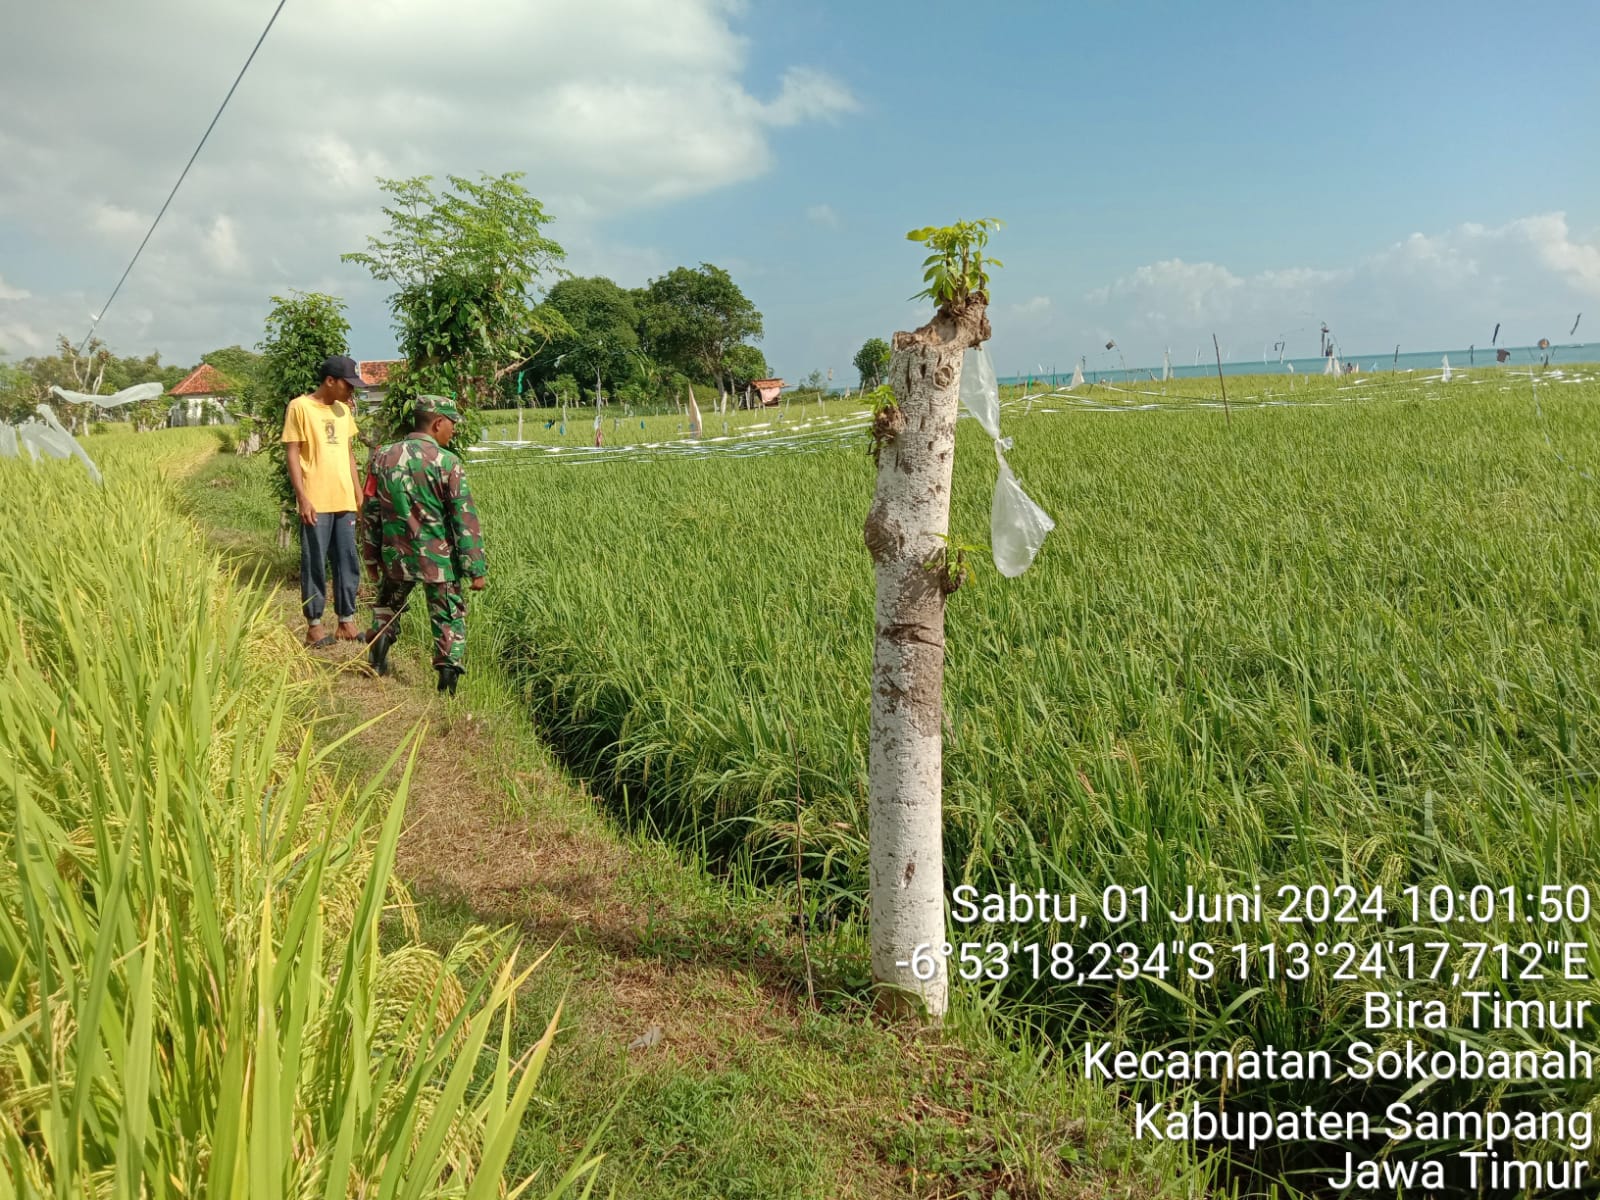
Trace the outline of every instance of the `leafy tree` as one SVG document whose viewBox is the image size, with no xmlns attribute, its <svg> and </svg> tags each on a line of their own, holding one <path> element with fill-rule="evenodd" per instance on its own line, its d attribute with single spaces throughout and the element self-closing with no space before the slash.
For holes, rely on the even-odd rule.
<svg viewBox="0 0 1600 1200">
<path fill-rule="evenodd" d="M 65 390 L 94 394 L 110 391 L 104 385 L 107 372 L 115 362 L 115 356 L 98 337 L 91 337 L 81 353 L 65 335 L 58 335 L 56 353 L 48 356 L 30 356 L 19 365 L 25 379 L 14 391 L 11 404 L 17 420 L 31 415 L 38 404 L 48 402 L 68 429 L 76 432 L 87 428 L 89 421 L 99 419 L 101 413 L 91 405 L 71 404 L 51 395 L 51 386 L 59 386 Z"/>
<path fill-rule="evenodd" d="M 821 391 L 825 383 L 824 372 L 819 368 L 814 368 L 802 381 L 802 386 L 809 390 Z"/>
<path fill-rule="evenodd" d="M 229 347 L 213 350 L 201 356 L 202 363 L 210 365 L 242 390 L 257 379 L 262 366 L 262 355 L 235 345 Z"/>
<path fill-rule="evenodd" d="M 539 311 L 551 333 L 550 340 L 528 361 L 527 376 L 540 383 L 553 378 L 558 370 L 592 386 L 597 377 L 606 391 L 613 391 L 623 382 L 637 377 L 647 364 L 641 363 L 638 330 L 640 319 L 633 292 L 622 288 L 606 277 L 573 277 L 555 283 Z"/>
<path fill-rule="evenodd" d="M 14 423 L 24 419 L 31 408 L 31 391 L 29 378 L 23 369 L 4 360 L 4 352 L 0 350 L 0 421 Z"/>
<path fill-rule="evenodd" d="M 564 249 L 541 233 L 551 218 L 519 182 L 522 172 L 495 177 L 483 174 L 477 182 L 453 175 L 446 177 L 453 191 L 434 192 L 431 176 L 378 182 L 394 203 L 382 209 L 390 222 L 386 237 L 368 237 L 368 250 L 340 256 L 367 267 L 375 279 L 397 286 L 389 301 L 405 369 L 393 373 L 385 396 L 385 422 L 394 432 L 410 424 L 416 394 L 450 394 L 462 410 L 466 443 L 477 433 L 473 410 L 492 404 L 504 379 L 555 331 L 548 315 L 534 309 L 531 287 L 564 258 Z"/>
<path fill-rule="evenodd" d="M 763 334 L 763 317 L 725 270 L 705 262 L 696 269 L 679 267 L 648 283 L 642 320 L 646 353 L 694 378 L 715 382 L 732 391 L 726 356 L 732 348 L 747 341 L 759 341 Z"/>
<path fill-rule="evenodd" d="M 175 364 L 163 364 L 159 350 L 144 356 L 117 357 L 99 338 L 91 338 L 82 353 L 65 335 L 59 335 L 53 355 L 31 356 L 13 365 L 0 364 L 0 420 L 17 421 L 31 415 L 38 403 L 48 403 L 69 428 L 80 429 L 105 418 L 104 412 L 93 406 L 69 404 L 50 394 L 54 385 L 70 391 L 107 395 L 140 383 L 157 382 L 168 391 L 185 377 L 191 369 Z M 110 420 L 131 419 L 136 429 L 154 427 L 163 417 L 169 402 L 159 398 L 113 411 Z"/>
<path fill-rule="evenodd" d="M 38 403 L 49 403 L 60 419 L 71 429 L 82 431 L 92 422 L 104 420 L 104 413 L 94 406 L 70 404 L 50 394 L 52 386 L 93 394 L 110 394 L 138 383 L 157 382 L 168 390 L 188 373 L 184 367 L 161 364 L 159 351 L 140 357 L 118 358 L 99 338 L 91 338 L 81 354 L 67 336 L 59 335 L 54 355 L 28 357 L 11 369 L 9 382 L 0 387 L 0 419 L 15 421 L 31 415 Z M 130 418 L 138 429 L 155 425 L 167 404 L 159 398 L 115 412 L 113 419 Z"/>
<path fill-rule="evenodd" d="M 162 364 L 159 350 L 141 358 L 127 357 L 113 357 L 108 361 L 103 380 L 103 390 L 109 394 L 140 383 L 159 382 L 166 391 L 177 385 L 189 373 L 189 369 L 176 364 Z"/>
<path fill-rule="evenodd" d="M 860 384 L 863 389 L 876 386 L 881 383 L 892 354 L 891 348 L 885 340 L 875 337 L 867 340 L 856 354 L 853 364 L 860 374 Z"/>
<path fill-rule="evenodd" d="M 110 393 L 141 383 L 159 382 L 165 391 L 171 391 L 192 369 L 174 364 L 161 364 L 159 350 L 140 359 L 132 357 L 113 358 L 108 362 L 104 377 L 103 391 Z M 120 409 L 117 417 L 131 422 L 135 431 L 147 431 L 163 426 L 172 401 L 164 395 Z"/>
<path fill-rule="evenodd" d="M 569 404 L 577 404 L 581 398 L 579 384 L 573 375 L 564 373 L 551 380 L 547 386 L 554 405 L 564 407 Z"/>
<path fill-rule="evenodd" d="M 326 294 L 294 292 L 288 297 L 272 296 L 274 306 L 266 319 L 264 337 L 258 345 L 262 353 L 254 383 L 250 412 L 259 419 L 274 470 L 273 475 L 281 508 L 280 545 L 288 545 L 288 515 L 295 510 L 295 496 L 287 475 L 283 444 L 279 440 L 288 405 L 294 398 L 311 392 L 321 385 L 320 367 L 326 358 L 347 353 L 349 324 L 344 315 L 344 301 Z"/>
<path fill-rule="evenodd" d="M 771 378 L 771 372 L 762 352 L 756 347 L 746 344 L 738 344 L 725 351 L 722 364 L 724 374 L 728 377 L 734 390 L 742 390 L 755 380 Z"/>
</svg>

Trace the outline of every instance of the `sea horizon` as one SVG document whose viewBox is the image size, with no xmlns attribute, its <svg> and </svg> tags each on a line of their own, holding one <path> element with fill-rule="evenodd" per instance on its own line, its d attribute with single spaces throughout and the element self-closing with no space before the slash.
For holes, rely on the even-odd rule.
<svg viewBox="0 0 1600 1200">
<path fill-rule="evenodd" d="M 1548 362 L 1550 367 L 1600 361 L 1600 342 L 1553 344 L 1544 349 L 1534 345 L 1473 346 L 1397 352 L 1393 349 L 1335 354 L 1341 372 L 1347 364 L 1354 364 L 1361 373 L 1441 370 L 1447 357 L 1453 371 L 1481 368 L 1522 369 Z M 1327 356 L 1276 359 L 1224 359 L 1221 365 L 1222 375 L 1283 374 L 1322 374 L 1326 370 Z M 1093 355 L 1094 364 L 1082 367 L 1085 382 L 1159 381 L 1165 364 L 1105 364 L 1108 352 L 1100 351 Z M 1015 372 L 998 376 L 1000 383 L 1011 385 L 1033 381 L 1059 386 L 1071 380 L 1076 359 L 1050 369 Z M 1172 378 L 1194 378 L 1218 374 L 1216 357 L 1207 357 L 1202 350 L 1200 365 L 1172 357 Z M 1511 352 L 1506 363 L 1497 362 L 1497 349 Z"/>
</svg>

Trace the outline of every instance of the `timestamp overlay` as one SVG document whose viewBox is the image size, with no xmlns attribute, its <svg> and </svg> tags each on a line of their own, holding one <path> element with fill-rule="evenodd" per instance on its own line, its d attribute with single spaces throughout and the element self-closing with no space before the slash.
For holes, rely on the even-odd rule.
<svg viewBox="0 0 1600 1200">
<path fill-rule="evenodd" d="M 903 964 L 923 980 L 945 971 L 953 988 L 1005 989 L 1048 1011 L 1071 1015 L 1072 1040 L 1061 1047 L 1066 1069 L 1120 1090 L 1135 1139 L 1191 1142 L 1199 1152 L 1226 1151 L 1234 1162 L 1275 1162 L 1303 1191 L 1369 1194 L 1593 1192 L 1600 1187 L 1594 1126 L 1600 1107 L 1600 923 L 1596 882 L 1532 880 L 1394 886 L 1301 882 L 1234 890 L 1193 885 L 1112 884 L 1093 894 L 956 887 L 948 897 L 950 941 L 908 947 Z"/>
</svg>

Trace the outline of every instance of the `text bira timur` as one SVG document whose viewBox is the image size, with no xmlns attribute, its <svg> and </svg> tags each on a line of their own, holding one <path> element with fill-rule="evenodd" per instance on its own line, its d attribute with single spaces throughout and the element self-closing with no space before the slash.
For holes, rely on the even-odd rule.
<svg viewBox="0 0 1600 1200">
<path fill-rule="evenodd" d="M 1595 1002 L 1589 999 L 1506 999 L 1493 992 L 1468 990 L 1460 994 L 1469 1005 L 1465 1013 L 1469 1026 L 1475 1029 L 1562 1030 L 1571 1031 L 1585 1028 Z M 1364 1021 L 1368 1030 L 1420 1028 L 1444 1030 L 1450 1027 L 1450 1013 L 1446 1001 L 1409 999 L 1401 992 L 1367 992 L 1364 998 Z"/>
</svg>

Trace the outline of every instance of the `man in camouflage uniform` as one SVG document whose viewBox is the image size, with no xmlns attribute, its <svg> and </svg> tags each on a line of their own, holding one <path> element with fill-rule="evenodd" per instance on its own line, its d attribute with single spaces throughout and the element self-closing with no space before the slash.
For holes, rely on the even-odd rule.
<svg viewBox="0 0 1600 1200">
<path fill-rule="evenodd" d="M 378 584 L 371 627 L 367 634 L 369 663 L 380 676 L 388 673 L 387 652 L 397 636 L 399 619 L 416 584 L 422 583 L 435 643 L 433 664 L 438 674 L 438 690 L 454 694 L 458 677 L 464 673 L 465 619 L 464 579 L 474 592 L 485 588 L 487 565 L 480 526 L 460 459 L 448 449 L 460 414 L 452 401 L 444 397 L 424 395 L 416 399 L 416 422 L 412 435 L 378 448 L 370 461 L 363 491 L 363 556 L 369 577 Z"/>
</svg>

